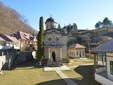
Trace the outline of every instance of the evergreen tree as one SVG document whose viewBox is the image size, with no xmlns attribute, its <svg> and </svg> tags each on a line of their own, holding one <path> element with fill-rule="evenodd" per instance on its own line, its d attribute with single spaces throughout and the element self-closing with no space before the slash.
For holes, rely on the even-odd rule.
<svg viewBox="0 0 113 85">
<path fill-rule="evenodd" d="M 37 51 L 37 59 L 40 63 L 44 57 L 44 30 L 43 21 L 43 17 L 40 17 L 39 25 L 39 29 L 40 29 L 38 34 L 37 37 L 38 44 Z"/>
<path fill-rule="evenodd" d="M 76 23 L 73 23 L 72 27 L 72 31 L 77 31 L 77 27 Z"/>
<path fill-rule="evenodd" d="M 71 24 L 70 23 L 67 27 L 67 32 L 70 33 L 72 28 Z"/>
<path fill-rule="evenodd" d="M 111 21 L 106 17 L 105 17 L 102 23 L 105 25 L 107 25 L 111 23 Z"/>
<path fill-rule="evenodd" d="M 62 30 L 60 24 L 58 24 L 58 29 L 61 30 Z"/>
<path fill-rule="evenodd" d="M 95 24 L 95 28 L 99 28 L 102 27 L 102 23 L 99 21 Z"/>
</svg>

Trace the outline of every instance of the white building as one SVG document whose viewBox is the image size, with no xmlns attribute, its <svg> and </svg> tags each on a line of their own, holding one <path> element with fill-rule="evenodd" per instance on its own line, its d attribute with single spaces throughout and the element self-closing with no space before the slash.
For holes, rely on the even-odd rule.
<svg viewBox="0 0 113 85">
<path fill-rule="evenodd" d="M 85 46 L 81 45 L 77 43 L 75 44 L 73 44 L 68 47 L 68 56 L 75 58 L 84 58 L 85 56 Z"/>
<path fill-rule="evenodd" d="M 68 59 L 67 56 L 67 38 L 63 32 L 57 29 L 56 28 L 56 24 L 57 24 L 53 18 L 51 17 L 47 19 L 45 23 L 46 25 L 46 27 L 44 39 L 44 44 L 45 48 L 44 49 L 44 54 L 45 58 L 49 61 L 48 62 L 47 61 L 48 65 L 55 63 L 62 62 L 64 62 L 62 61 Z"/>
<path fill-rule="evenodd" d="M 113 85 L 113 39 L 109 41 L 104 43 L 105 44 L 102 44 L 93 49 L 92 51 L 94 54 L 94 59 L 95 73 L 95 80 L 99 82 L 104 85 Z M 101 54 L 101 59 L 102 57 L 101 62 L 102 62 L 101 65 L 98 61 L 98 60 L 100 56 L 97 55 L 100 54 Z"/>
</svg>

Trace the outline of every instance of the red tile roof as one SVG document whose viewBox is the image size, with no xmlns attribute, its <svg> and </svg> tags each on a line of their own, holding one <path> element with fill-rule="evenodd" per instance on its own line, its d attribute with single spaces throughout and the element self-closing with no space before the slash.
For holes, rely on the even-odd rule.
<svg viewBox="0 0 113 85">
<path fill-rule="evenodd" d="M 91 52 L 113 52 L 113 39 L 111 40 L 110 40 L 102 44 L 91 50 Z"/>
<path fill-rule="evenodd" d="M 6 35 L 11 41 L 16 42 L 21 42 L 18 40 L 14 37 L 7 35 Z"/>
<path fill-rule="evenodd" d="M 4 41 L 17 42 L 21 42 L 19 41 L 14 37 L 8 35 L 0 34 L 0 41 Z"/>
<path fill-rule="evenodd" d="M 19 31 L 13 34 L 12 35 L 12 36 L 18 38 L 16 39 L 28 40 L 33 40 L 33 42 L 35 37 L 32 35 L 31 34 L 20 31 Z"/>
<path fill-rule="evenodd" d="M 32 35 L 21 31 L 19 31 L 20 35 L 21 40 L 22 39 L 26 39 L 29 40 Z"/>
<path fill-rule="evenodd" d="M 77 43 L 75 44 L 73 44 L 68 47 L 68 49 L 73 48 L 84 48 L 86 47 Z"/>
<path fill-rule="evenodd" d="M 1 37 L 0 37 L 0 41 L 6 41 Z"/>
</svg>

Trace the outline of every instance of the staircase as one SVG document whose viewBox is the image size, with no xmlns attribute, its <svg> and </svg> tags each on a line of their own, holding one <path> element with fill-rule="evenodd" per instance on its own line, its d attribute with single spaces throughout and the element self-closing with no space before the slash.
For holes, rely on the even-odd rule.
<svg viewBox="0 0 113 85">
<path fill-rule="evenodd" d="M 57 62 L 52 61 L 48 61 L 47 64 L 47 66 L 54 67 L 59 67 L 63 65 L 63 62 L 61 61 L 55 61 Z"/>
</svg>

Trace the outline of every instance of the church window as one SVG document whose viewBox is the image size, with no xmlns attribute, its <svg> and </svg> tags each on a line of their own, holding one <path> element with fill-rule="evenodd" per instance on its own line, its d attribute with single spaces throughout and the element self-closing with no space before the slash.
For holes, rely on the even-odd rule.
<svg viewBox="0 0 113 85">
<path fill-rule="evenodd" d="M 50 36 L 48 36 L 48 40 L 51 41 L 52 37 Z"/>
<path fill-rule="evenodd" d="M 57 36 L 56 38 L 57 42 L 59 40 L 59 36 Z"/>
</svg>

